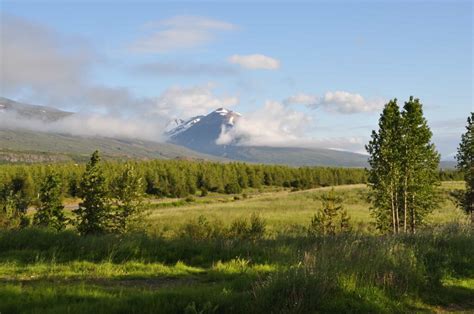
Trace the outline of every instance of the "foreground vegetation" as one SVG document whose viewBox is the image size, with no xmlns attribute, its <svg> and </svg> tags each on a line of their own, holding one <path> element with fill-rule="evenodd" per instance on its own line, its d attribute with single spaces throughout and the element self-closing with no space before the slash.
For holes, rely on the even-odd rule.
<svg viewBox="0 0 474 314">
<path fill-rule="evenodd" d="M 427 224 L 417 235 L 381 235 L 377 233 L 367 200 L 368 189 L 363 185 L 340 186 L 334 189 L 351 219 L 353 232 L 330 236 L 309 235 L 307 230 L 317 209 L 322 207 L 323 197 L 332 188 L 322 188 L 304 191 L 293 191 L 289 188 L 268 187 L 261 190 L 249 188 L 243 191 L 247 197 L 210 192 L 205 198 L 148 200 L 149 213 L 144 220 L 146 229 L 139 233 L 80 236 L 70 227 L 58 233 L 50 230 L 30 228 L 0 232 L 0 312 L 69 313 L 97 312 L 102 313 L 256 313 L 269 312 L 306 313 L 316 309 L 320 312 L 375 312 L 379 313 L 447 310 L 472 311 L 474 306 L 471 301 L 474 294 L 473 232 L 466 224 L 466 217 L 455 205 L 450 192 L 463 186 L 463 182 L 444 182 L 438 191 L 444 200 L 438 209 L 428 216 Z M 252 213 L 258 213 L 260 228 L 251 228 Z M 245 228 L 235 229 L 244 220 Z M 65 215 L 72 215 L 68 208 Z"/>
<path fill-rule="evenodd" d="M 81 237 L 71 232 L 52 233 L 44 230 L 27 230 L 4 232 L 0 236 L 1 260 L 0 310 L 4 312 L 65 313 L 106 312 L 136 313 L 210 313 L 217 312 L 252 313 L 275 312 L 308 313 L 317 310 L 323 312 L 372 312 L 383 313 L 441 309 L 450 307 L 466 311 L 474 310 L 472 299 L 474 292 L 474 254 L 472 231 L 453 226 L 416 235 L 380 236 L 349 234 L 327 237 L 283 237 L 255 240 L 220 237 L 211 239 L 165 238 L 143 235 L 130 235 L 117 239 L 114 235 Z"/>
</svg>

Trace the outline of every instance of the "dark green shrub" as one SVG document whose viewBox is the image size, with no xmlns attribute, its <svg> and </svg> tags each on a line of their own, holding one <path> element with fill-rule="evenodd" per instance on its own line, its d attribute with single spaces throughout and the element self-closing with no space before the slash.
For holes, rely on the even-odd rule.
<svg viewBox="0 0 474 314">
<path fill-rule="evenodd" d="M 240 186 L 237 182 L 232 182 L 225 185 L 225 189 L 224 190 L 226 194 L 238 194 L 242 192 L 242 188 Z"/>
<path fill-rule="evenodd" d="M 185 198 L 185 202 L 186 202 L 190 203 L 195 202 L 195 198 L 192 196 L 188 196 Z"/>
</svg>

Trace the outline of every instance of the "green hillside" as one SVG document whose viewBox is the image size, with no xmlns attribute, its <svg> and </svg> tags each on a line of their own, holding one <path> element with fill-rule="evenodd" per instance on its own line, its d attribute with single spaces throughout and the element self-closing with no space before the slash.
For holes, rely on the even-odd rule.
<svg viewBox="0 0 474 314">
<path fill-rule="evenodd" d="M 349 152 L 318 148 L 277 147 L 253 146 L 227 146 L 225 151 L 221 156 L 230 159 L 252 162 L 263 163 L 282 164 L 298 166 L 333 166 L 356 167 L 367 167 L 367 156 Z"/>
<path fill-rule="evenodd" d="M 225 160 L 222 158 L 208 155 L 196 152 L 183 147 L 167 143 L 158 143 L 149 141 L 120 139 L 99 137 L 87 137 L 75 136 L 64 134 L 57 134 L 37 132 L 22 130 L 5 130 L 0 130 L 0 162 L 42 162 L 65 161 L 81 161 L 86 160 L 95 149 L 99 149 L 105 158 L 112 159 L 165 159 L 186 158 L 212 160 Z"/>
</svg>

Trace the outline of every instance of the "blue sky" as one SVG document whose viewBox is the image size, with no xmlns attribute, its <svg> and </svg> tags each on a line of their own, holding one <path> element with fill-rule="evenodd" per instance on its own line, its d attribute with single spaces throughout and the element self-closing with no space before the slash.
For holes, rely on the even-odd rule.
<svg viewBox="0 0 474 314">
<path fill-rule="evenodd" d="M 121 2 L 97 1 L 65 2 L 1 1 L 3 32 L 13 30 L 16 36 L 2 36 L 3 58 L 1 93 L 5 96 L 80 111 L 97 112 L 127 119 L 129 123 L 153 114 L 162 126 L 168 118 L 179 116 L 188 117 L 208 111 L 215 105 L 225 105 L 246 115 L 253 126 L 241 129 L 258 144 L 319 146 L 361 151 L 377 121 L 381 105 L 387 100 L 395 97 L 402 101 L 413 95 L 421 99 L 434 134 L 434 140 L 444 157 L 448 158 L 455 150 L 468 113 L 473 110 L 472 55 L 472 3 L 467 1 L 411 1 L 258 2 Z M 73 86 L 81 87 L 88 96 L 78 95 Z M 12 46 L 23 51 L 9 56 Z M 27 29 L 41 29 L 33 34 Z M 33 73 L 45 78 L 41 81 Z M 37 51 L 52 51 L 43 54 Z"/>
</svg>

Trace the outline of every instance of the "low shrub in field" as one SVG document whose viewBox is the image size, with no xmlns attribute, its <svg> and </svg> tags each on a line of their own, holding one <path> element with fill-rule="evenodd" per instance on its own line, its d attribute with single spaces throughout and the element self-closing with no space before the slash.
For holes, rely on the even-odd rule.
<svg viewBox="0 0 474 314">
<path fill-rule="evenodd" d="M 190 239 L 195 240 L 205 240 L 218 238 L 224 236 L 225 232 L 221 222 L 216 220 L 211 223 L 205 216 L 201 215 L 197 219 L 191 220 L 184 224 L 181 228 L 179 232 L 181 237 Z"/>
<path fill-rule="evenodd" d="M 185 202 L 191 203 L 196 201 L 196 199 L 192 196 L 188 196 L 185 198 Z"/>
<path fill-rule="evenodd" d="M 264 235 L 265 235 L 266 223 L 260 216 L 255 213 L 251 215 L 249 222 L 246 218 L 241 218 L 237 219 L 232 222 L 228 231 L 228 236 L 235 239 L 256 241 L 263 239 Z"/>
<path fill-rule="evenodd" d="M 230 226 L 227 229 L 220 220 L 209 221 L 205 216 L 200 216 L 196 219 L 192 219 L 183 225 L 178 232 L 180 237 L 199 241 L 212 239 L 217 240 L 246 240 L 255 241 L 263 239 L 265 235 L 266 225 L 265 220 L 255 213 L 250 216 L 250 219 L 243 218 L 238 218 L 231 222 Z"/>
<path fill-rule="evenodd" d="M 334 235 L 337 233 L 349 232 L 351 228 L 350 225 L 350 219 L 346 211 L 342 205 L 343 199 L 335 194 L 334 188 L 327 194 L 323 194 L 320 198 L 322 202 L 322 208 L 319 209 L 313 217 L 308 229 L 308 235 L 313 237 L 319 235 Z"/>
</svg>

